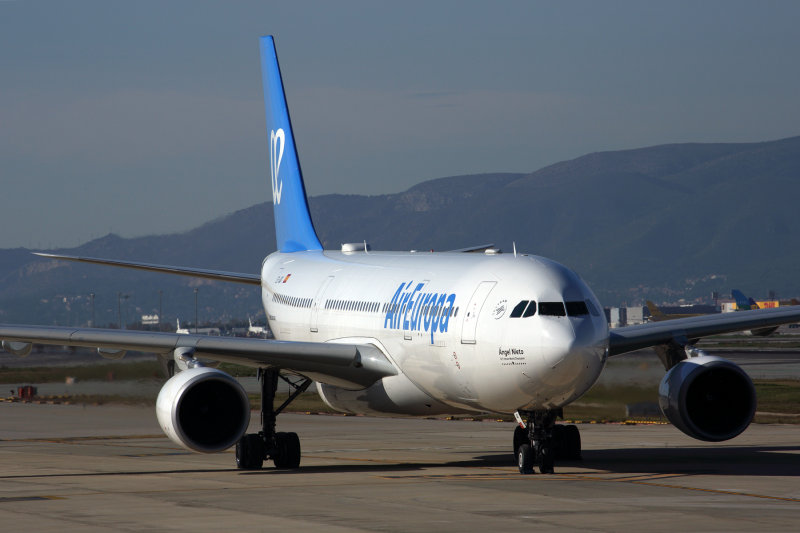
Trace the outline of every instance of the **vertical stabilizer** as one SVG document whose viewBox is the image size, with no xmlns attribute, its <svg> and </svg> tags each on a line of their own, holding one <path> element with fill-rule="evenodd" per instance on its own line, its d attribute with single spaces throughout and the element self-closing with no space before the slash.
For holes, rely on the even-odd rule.
<svg viewBox="0 0 800 533">
<path fill-rule="evenodd" d="M 736 303 L 736 309 L 741 311 L 742 310 L 758 309 L 758 305 L 751 299 L 753 298 L 748 299 L 742 292 L 736 289 L 732 289 L 732 296 Z"/>
<path fill-rule="evenodd" d="M 265 36 L 260 39 L 261 62 L 265 107 L 267 136 L 270 158 L 270 175 L 276 232 L 277 245 L 280 252 L 290 252 L 322 249 L 311 220 L 301 171 L 293 134 L 274 42 L 272 36 Z"/>
</svg>

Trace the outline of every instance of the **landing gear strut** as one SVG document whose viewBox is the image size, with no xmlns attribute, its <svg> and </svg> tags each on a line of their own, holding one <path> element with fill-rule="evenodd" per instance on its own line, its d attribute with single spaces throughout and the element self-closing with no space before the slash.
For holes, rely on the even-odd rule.
<svg viewBox="0 0 800 533">
<path fill-rule="evenodd" d="M 577 427 L 573 425 L 555 425 L 556 417 L 563 417 L 562 410 L 557 410 L 543 410 L 520 412 L 527 420 L 524 428 L 519 426 L 515 429 L 513 443 L 520 474 L 532 474 L 536 465 L 543 474 L 553 473 L 555 458 L 570 460 L 580 459 L 581 453 L 580 435 Z"/>
<path fill-rule="evenodd" d="M 283 469 L 294 469 L 299 467 L 301 456 L 300 442 L 296 433 L 276 432 L 276 416 L 299 395 L 307 389 L 311 383 L 310 379 L 294 382 L 280 374 L 278 369 L 269 368 L 265 369 L 259 368 L 258 377 L 261 387 L 261 417 L 262 431 L 256 434 L 248 434 L 242 437 L 236 446 L 236 460 L 237 468 L 251 470 L 261 469 L 265 460 L 270 459 L 274 462 L 276 468 Z M 289 397 L 278 408 L 274 407 L 275 395 L 279 379 L 284 380 L 293 390 Z"/>
</svg>

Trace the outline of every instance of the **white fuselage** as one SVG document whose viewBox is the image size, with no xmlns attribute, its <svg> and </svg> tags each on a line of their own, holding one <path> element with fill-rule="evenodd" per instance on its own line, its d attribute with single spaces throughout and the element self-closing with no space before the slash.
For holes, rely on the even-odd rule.
<svg viewBox="0 0 800 533">
<path fill-rule="evenodd" d="M 364 403 L 365 407 L 356 411 L 419 415 L 429 413 L 472 411 L 512 412 L 518 409 L 558 408 L 576 399 L 593 385 L 605 365 L 609 330 L 598 299 L 575 273 L 550 259 L 527 255 L 463 253 L 309 251 L 271 254 L 262 265 L 262 296 L 268 320 L 276 339 L 283 340 L 371 344 L 381 349 L 400 372 L 364 391 L 347 391 L 328 386 L 317 386 L 324 399 L 335 406 L 335 400 Z M 513 310 L 526 300 L 536 302 L 540 307 L 534 315 L 512 317 Z M 569 316 L 558 316 L 565 303 Z"/>
</svg>

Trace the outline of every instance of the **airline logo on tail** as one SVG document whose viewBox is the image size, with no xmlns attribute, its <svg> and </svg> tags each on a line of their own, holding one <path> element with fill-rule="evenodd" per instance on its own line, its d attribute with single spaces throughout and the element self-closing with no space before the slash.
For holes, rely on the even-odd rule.
<svg viewBox="0 0 800 533">
<path fill-rule="evenodd" d="M 276 131 L 272 130 L 270 133 L 270 150 L 271 172 L 271 181 L 273 200 L 273 205 L 279 205 L 281 201 L 282 187 L 283 183 L 279 176 L 280 165 L 282 160 L 285 144 L 285 131 L 281 128 Z"/>
<path fill-rule="evenodd" d="M 276 236 L 276 243 L 279 251 L 286 253 L 323 250 L 315 231 L 310 216 L 299 161 L 297 155 L 287 103 L 285 98 L 277 55 L 272 37 L 266 36 L 261 38 L 260 43 L 266 126 L 266 140 L 268 144 L 270 173 Z"/>
</svg>

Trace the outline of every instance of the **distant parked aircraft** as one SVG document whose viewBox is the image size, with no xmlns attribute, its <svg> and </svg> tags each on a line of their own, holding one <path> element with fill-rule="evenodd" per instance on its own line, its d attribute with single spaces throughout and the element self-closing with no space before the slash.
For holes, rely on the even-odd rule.
<svg viewBox="0 0 800 533">
<path fill-rule="evenodd" d="M 655 304 L 651 301 L 646 301 L 646 305 L 651 316 L 649 321 L 654 322 L 683 318 L 687 318 L 705 315 L 707 313 L 665 313 Z"/>
</svg>

